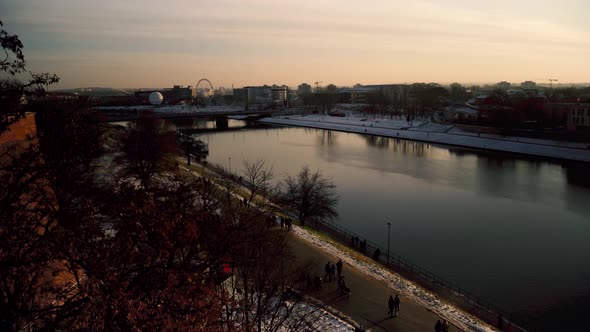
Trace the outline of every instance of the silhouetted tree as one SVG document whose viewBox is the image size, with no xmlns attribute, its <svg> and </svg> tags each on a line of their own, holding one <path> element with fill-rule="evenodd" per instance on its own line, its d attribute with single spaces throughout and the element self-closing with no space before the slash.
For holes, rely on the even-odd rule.
<svg viewBox="0 0 590 332">
<path fill-rule="evenodd" d="M 324 176 L 318 171 L 312 173 L 308 166 L 304 166 L 296 177 L 288 176 L 285 182 L 286 187 L 284 195 L 285 202 L 297 211 L 302 227 L 308 218 L 331 219 L 337 217 L 337 212 L 335 209 L 338 199 L 335 189 L 336 187 L 332 181 Z"/>
<path fill-rule="evenodd" d="M 7 73 L 10 78 L 0 81 L 0 132 L 5 130 L 6 126 L 15 121 L 23 117 L 26 111 L 24 104 L 26 97 L 37 96 L 43 95 L 47 86 L 58 82 L 59 78 L 55 74 L 43 73 L 38 74 L 29 72 L 30 78 L 24 83 L 14 78 L 19 74 L 26 72 L 26 63 L 23 51 L 23 46 L 22 42 L 17 35 L 11 35 L 2 28 L 0 31 L 0 44 L 4 53 L 4 59 L 0 60 L 0 73 Z M 4 27 L 2 21 L 0 21 L 0 27 Z"/>
<path fill-rule="evenodd" d="M 87 204 L 90 193 L 92 163 L 99 151 L 96 122 L 86 121 L 85 112 L 74 103 L 37 98 L 32 109 L 37 111 L 37 131 L 39 139 L 32 138 L 26 142 L 14 143 L 0 147 L 2 152 L 0 176 L 0 273 L 3 279 L 0 294 L 0 330 L 19 330 L 34 322 L 29 328 L 48 330 L 54 329 L 64 318 L 75 314 L 83 301 L 76 287 L 75 272 L 64 262 L 64 256 L 72 238 L 78 236 L 83 228 L 77 218 L 81 212 L 90 210 Z"/>
<path fill-rule="evenodd" d="M 274 179 L 274 174 L 272 168 L 267 166 L 264 160 L 260 160 L 252 161 L 244 160 L 243 165 L 243 177 L 249 190 L 245 203 L 249 206 L 259 195 L 264 198 L 272 200 L 276 198 L 277 188 L 270 183 Z M 263 202 L 258 202 L 258 204 L 263 205 Z"/>
<path fill-rule="evenodd" d="M 172 155 L 176 150 L 176 140 L 174 132 L 168 131 L 164 128 L 163 121 L 149 115 L 141 115 L 135 122 L 131 122 L 126 133 L 123 138 L 121 148 L 124 155 L 117 159 L 122 165 L 127 176 L 133 176 L 140 180 L 143 186 L 149 186 L 153 176 L 164 171 L 172 169 L 175 165 L 175 156 Z"/>
</svg>

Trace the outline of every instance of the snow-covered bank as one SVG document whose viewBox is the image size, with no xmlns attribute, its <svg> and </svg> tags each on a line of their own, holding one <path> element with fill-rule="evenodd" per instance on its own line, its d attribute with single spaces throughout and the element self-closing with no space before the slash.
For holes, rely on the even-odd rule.
<svg viewBox="0 0 590 332">
<path fill-rule="evenodd" d="M 576 161 L 590 162 L 590 150 L 587 143 L 578 143 L 518 137 L 506 137 L 499 135 L 473 133 L 464 131 L 452 125 L 437 124 L 428 120 L 408 122 L 401 120 L 397 120 L 354 117 L 335 117 L 317 114 L 304 116 L 289 116 L 266 118 L 258 120 L 262 123 L 307 127 L 365 134 L 451 145 L 487 150 L 491 150 Z"/>
<path fill-rule="evenodd" d="M 293 225 L 293 231 L 296 236 L 335 257 L 340 257 L 343 261 L 359 271 L 373 278 L 385 282 L 392 289 L 405 296 L 442 317 L 464 331 L 496 331 L 495 329 L 471 315 L 452 305 L 445 302 L 432 293 L 393 272 L 380 267 L 374 263 L 361 260 L 347 252 L 339 250 L 335 245 L 296 225 Z"/>
</svg>

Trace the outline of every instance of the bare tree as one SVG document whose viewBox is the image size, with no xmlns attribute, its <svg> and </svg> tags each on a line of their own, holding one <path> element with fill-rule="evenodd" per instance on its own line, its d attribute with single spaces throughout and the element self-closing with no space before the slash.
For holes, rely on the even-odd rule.
<svg viewBox="0 0 590 332">
<path fill-rule="evenodd" d="M 311 310 L 302 303 L 303 297 L 293 296 L 292 290 L 301 285 L 301 276 L 310 271 L 311 265 L 305 262 L 296 264 L 289 246 L 290 234 L 279 228 L 271 227 L 266 221 L 263 214 L 255 214 L 251 213 L 255 206 L 250 209 L 243 209 L 237 225 L 238 232 L 234 235 L 230 253 L 233 276 L 227 295 L 232 300 L 226 303 L 225 321 L 227 330 L 231 330 L 232 326 L 237 326 L 246 331 L 299 331 L 306 322 L 305 318 L 321 314 L 315 310 Z M 300 312 L 305 308 L 309 309 L 305 313 L 305 317 L 301 317 Z"/>
<path fill-rule="evenodd" d="M 244 160 L 243 164 L 244 170 L 244 177 L 243 178 L 246 183 L 246 185 L 249 189 L 249 192 L 246 198 L 245 202 L 248 207 L 259 195 L 272 200 L 274 195 L 276 192 L 276 187 L 273 187 L 271 182 L 274 177 L 274 175 L 272 167 L 266 165 L 264 160 L 259 160 L 253 161 Z"/>
<path fill-rule="evenodd" d="M 293 208 L 297 210 L 301 225 L 305 227 L 305 222 L 308 218 L 331 219 L 337 217 L 337 213 L 335 206 L 339 200 L 335 189 L 336 187 L 332 180 L 323 176 L 319 171 L 312 173 L 306 164 L 296 177 L 288 176 L 285 181 L 286 191 L 283 196 L 286 203 Z"/>
<path fill-rule="evenodd" d="M 44 94 L 47 86 L 58 82 L 59 78 L 55 74 L 43 73 L 40 74 L 29 72 L 30 78 L 24 83 L 19 80 L 13 79 L 19 75 L 23 78 L 23 73 L 27 72 L 25 58 L 22 50 L 24 46 L 18 36 L 10 34 L 2 28 L 0 31 L 0 46 L 4 54 L 0 54 L 0 73 L 6 73 L 10 79 L 3 79 L 0 83 L 0 132 L 6 129 L 9 124 L 22 118 L 27 110 L 23 105 L 23 97 L 34 95 L 36 96 Z M 4 27 L 2 21 L 0 21 L 0 27 Z"/>
</svg>

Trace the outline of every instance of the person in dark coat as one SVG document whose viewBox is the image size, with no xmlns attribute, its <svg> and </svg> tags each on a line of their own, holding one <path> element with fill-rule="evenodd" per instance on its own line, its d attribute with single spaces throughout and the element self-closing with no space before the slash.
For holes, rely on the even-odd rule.
<svg viewBox="0 0 590 332">
<path fill-rule="evenodd" d="M 388 303 L 388 315 L 389 317 L 393 317 L 394 309 L 394 300 L 392 296 L 390 295 Z"/>
<path fill-rule="evenodd" d="M 442 332 L 442 324 L 440 320 L 437 320 L 437 321 L 434 327 L 435 332 Z"/>
<path fill-rule="evenodd" d="M 379 262 L 380 250 L 378 247 L 374 252 L 374 258 L 377 262 L 378 260 Z"/>
<path fill-rule="evenodd" d="M 330 270 L 331 276 L 331 280 L 335 280 L 336 278 L 336 266 L 333 264 L 331 264 Z"/>
<path fill-rule="evenodd" d="M 337 272 L 339 277 L 342 273 L 342 271 L 343 263 L 341 259 L 339 259 L 339 260 L 336 264 Z"/>
<path fill-rule="evenodd" d="M 443 319 L 442 323 L 442 327 L 441 331 L 444 332 L 448 332 L 449 328 L 449 325 L 447 321 L 445 320 L 447 319 Z"/>
<path fill-rule="evenodd" d="M 397 316 L 397 312 L 399 312 L 400 308 L 400 300 L 398 295 L 396 294 L 395 298 L 394 299 L 394 310 L 395 316 Z"/>
<path fill-rule="evenodd" d="M 290 231 L 292 228 L 292 222 L 290 218 L 286 218 L 286 223 L 287 231 Z"/>
<path fill-rule="evenodd" d="M 326 273 L 324 278 L 326 282 L 330 282 L 331 278 L 331 269 L 330 262 L 327 262 L 325 266 L 325 273 Z"/>
</svg>

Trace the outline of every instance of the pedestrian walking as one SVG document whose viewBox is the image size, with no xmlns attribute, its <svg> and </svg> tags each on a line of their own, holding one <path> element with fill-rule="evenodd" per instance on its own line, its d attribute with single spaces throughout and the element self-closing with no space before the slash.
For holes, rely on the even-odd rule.
<svg viewBox="0 0 590 332">
<path fill-rule="evenodd" d="M 331 276 L 331 280 L 335 280 L 336 276 L 336 266 L 333 264 L 331 264 L 330 270 Z"/>
<path fill-rule="evenodd" d="M 285 226 L 285 221 L 283 217 L 278 217 L 280 218 L 281 228 L 284 228 Z"/>
<path fill-rule="evenodd" d="M 389 317 L 393 317 L 394 309 L 394 300 L 392 295 L 389 296 L 388 307 L 388 315 Z"/>
<path fill-rule="evenodd" d="M 396 317 L 400 309 L 400 300 L 398 295 L 397 293 L 394 299 L 394 313 Z"/>
<path fill-rule="evenodd" d="M 440 320 L 437 320 L 437 321 L 434 327 L 435 332 L 442 332 L 442 324 Z"/>
<path fill-rule="evenodd" d="M 450 327 L 448 321 L 447 323 L 446 319 L 443 319 L 442 324 L 442 330 L 440 331 L 444 332 L 448 332 L 449 328 Z"/>
<path fill-rule="evenodd" d="M 342 272 L 343 263 L 341 259 L 339 259 L 339 260 L 336 264 L 337 272 L 339 276 L 343 273 Z"/>
<path fill-rule="evenodd" d="M 374 252 L 374 260 L 379 261 L 380 251 L 380 250 L 378 247 Z"/>
<path fill-rule="evenodd" d="M 287 231 L 290 231 L 292 228 L 292 220 L 290 218 L 286 218 L 286 221 Z"/>
<path fill-rule="evenodd" d="M 330 262 L 327 262 L 325 266 L 325 272 L 326 274 L 324 278 L 326 282 L 330 282 L 331 278 L 331 269 Z"/>
</svg>

